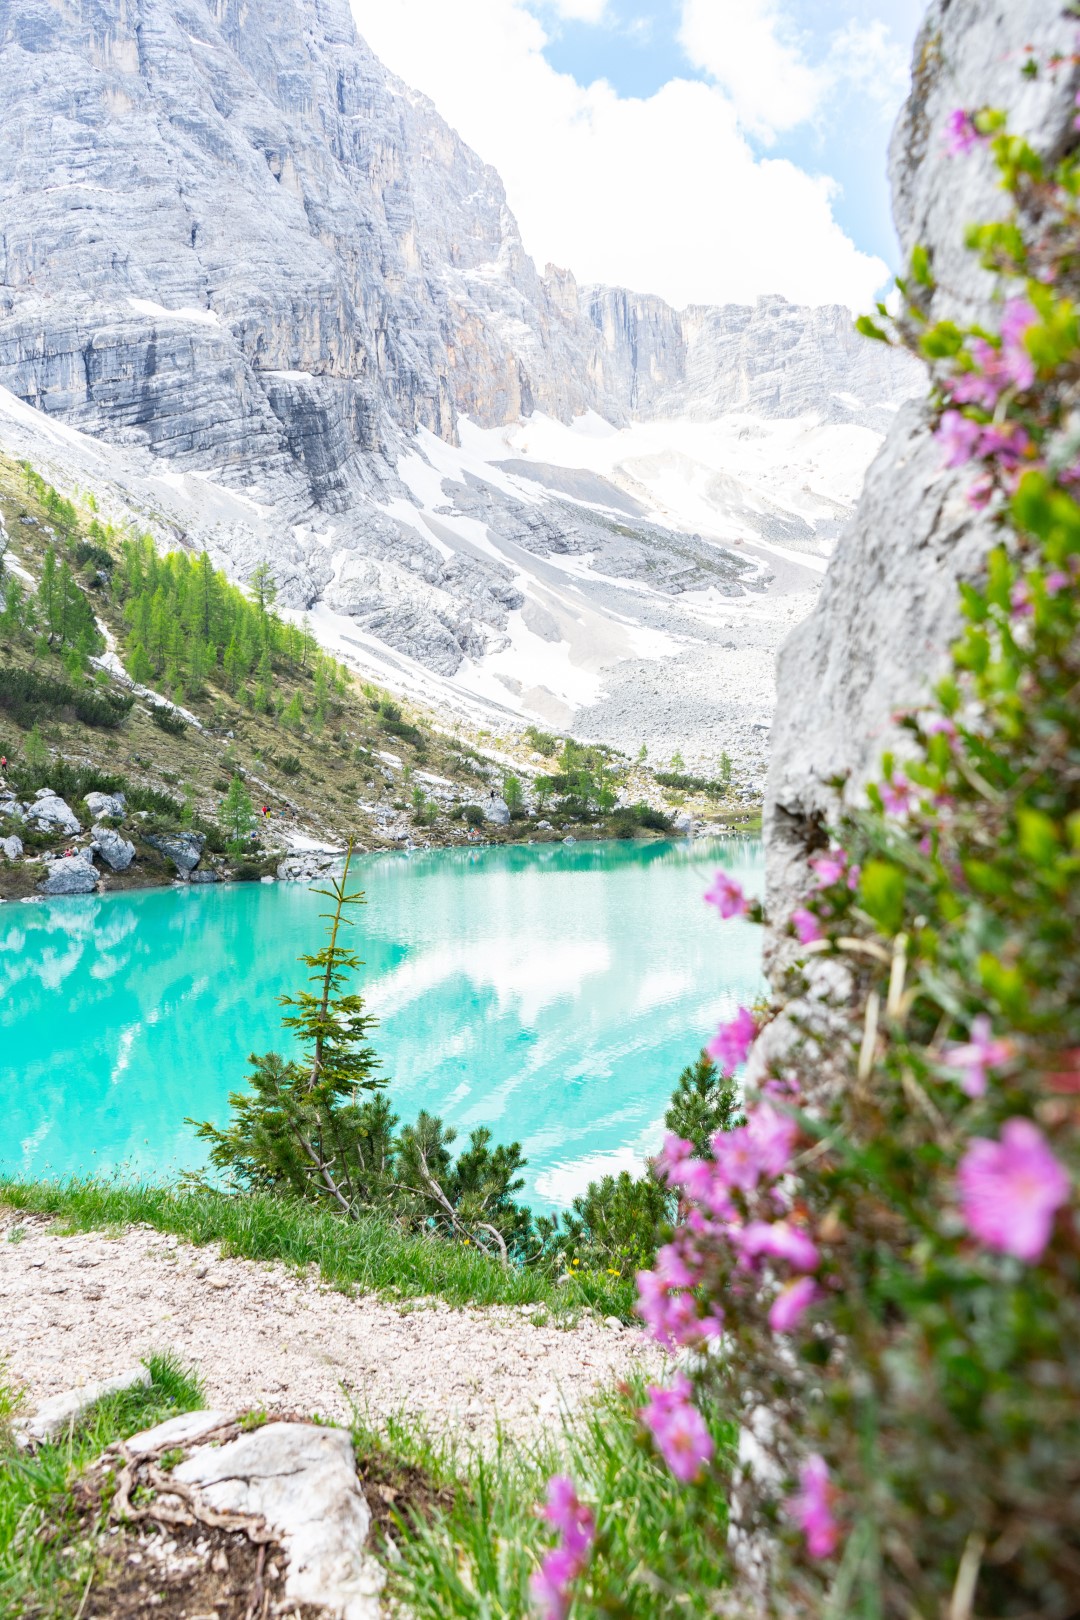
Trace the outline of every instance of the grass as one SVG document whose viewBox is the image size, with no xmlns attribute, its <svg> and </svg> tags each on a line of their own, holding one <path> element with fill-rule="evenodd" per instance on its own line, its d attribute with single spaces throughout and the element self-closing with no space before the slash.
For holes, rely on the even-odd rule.
<svg viewBox="0 0 1080 1620">
<path fill-rule="evenodd" d="M 381 1451 L 443 1489 L 395 1537 L 398 1553 L 390 1562 L 391 1595 L 414 1620 L 524 1620 L 534 1613 L 528 1595 L 529 1580 L 552 1541 L 538 1511 L 552 1473 L 569 1472 L 582 1499 L 596 1514 L 598 1541 L 593 1571 L 582 1583 L 573 1608 L 574 1620 L 633 1616 L 633 1620 L 668 1620 L 671 1615 L 714 1616 L 727 1578 L 727 1516 L 724 1479 L 735 1448 L 736 1428 L 714 1418 L 718 1465 L 700 1485 L 680 1486 L 645 1438 L 635 1417 L 645 1393 L 639 1382 L 605 1393 L 544 1442 L 530 1448 L 502 1436 L 494 1453 L 460 1456 L 432 1439 L 411 1419 L 397 1419 L 378 1432 L 357 1423 L 354 1433 L 360 1463 Z"/>
<path fill-rule="evenodd" d="M 32 1456 L 24 1456 L 13 1448 L 9 1423 L 18 1406 L 18 1396 L 0 1369 L 0 1620 L 68 1620 L 79 1611 L 80 1600 L 94 1570 L 92 1539 L 73 1490 L 82 1472 L 109 1444 L 151 1427 L 173 1415 L 204 1406 L 200 1381 L 170 1356 L 151 1356 L 147 1362 L 151 1384 L 104 1397 L 90 1408 L 62 1439 L 42 1445 Z"/>
<path fill-rule="evenodd" d="M 438 1297 L 456 1306 L 539 1305 L 556 1319 L 571 1319 L 586 1309 L 630 1321 L 636 1296 L 632 1282 L 588 1272 L 560 1284 L 542 1270 L 505 1267 L 475 1250 L 441 1238 L 410 1235 L 374 1215 L 355 1222 L 298 1202 L 266 1194 L 229 1195 L 205 1189 L 168 1188 L 101 1181 L 22 1182 L 0 1178 L 0 1202 L 25 1211 L 59 1217 L 74 1231 L 142 1225 L 178 1235 L 196 1244 L 221 1243 L 226 1253 L 258 1261 L 279 1261 L 298 1267 L 315 1266 L 326 1283 L 337 1288 L 409 1298 Z"/>
</svg>

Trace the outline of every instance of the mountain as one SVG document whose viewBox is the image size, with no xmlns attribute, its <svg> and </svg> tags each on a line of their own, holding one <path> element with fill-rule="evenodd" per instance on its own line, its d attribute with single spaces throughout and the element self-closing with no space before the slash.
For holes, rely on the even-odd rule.
<svg viewBox="0 0 1080 1620">
<path fill-rule="evenodd" d="M 665 659 L 678 659 L 690 692 L 683 734 L 705 752 L 718 743 L 710 650 L 730 642 L 747 655 L 751 706 L 734 727 L 745 745 L 768 717 L 773 621 L 790 618 L 773 587 L 808 606 L 822 563 L 882 430 L 912 386 L 911 368 L 853 335 L 848 311 L 761 300 L 755 307 L 673 310 L 657 298 L 577 284 L 567 271 L 538 272 L 525 251 L 499 177 L 462 143 L 429 102 L 389 74 L 359 37 L 342 0 L 0 0 L 0 385 L 19 400 L 110 447 L 112 481 L 139 496 L 164 543 L 204 543 L 239 578 L 269 558 L 288 606 L 312 609 L 322 634 L 341 650 L 432 697 L 468 692 L 479 702 L 628 738 L 641 710 L 645 741 L 679 735 L 648 689 Z M 731 620 L 732 600 L 759 610 Z"/>
</svg>

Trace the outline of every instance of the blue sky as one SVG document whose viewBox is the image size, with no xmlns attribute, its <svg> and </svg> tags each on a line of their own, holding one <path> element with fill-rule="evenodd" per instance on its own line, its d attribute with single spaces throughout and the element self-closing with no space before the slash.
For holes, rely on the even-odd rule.
<svg viewBox="0 0 1080 1620">
<path fill-rule="evenodd" d="M 903 92 L 895 77 L 884 81 L 869 68 L 866 82 L 839 81 L 813 119 L 767 141 L 750 132 L 749 138 L 759 155 L 790 158 L 798 167 L 830 175 L 839 185 L 832 212 L 857 245 L 882 258 L 894 269 L 897 252 L 885 171 L 887 138 Z M 709 71 L 693 61 L 679 37 L 683 14 L 682 0 L 609 0 L 599 21 L 584 21 L 562 15 L 554 0 L 530 0 L 530 7 L 546 25 L 550 36 L 544 55 L 554 68 L 570 75 L 583 87 L 603 78 L 623 97 L 651 97 L 672 79 L 710 80 Z M 920 0 L 802 0 L 784 7 L 786 26 L 810 64 L 827 62 L 834 39 L 854 23 L 865 30 L 879 26 L 897 51 L 895 60 L 907 65 L 923 6 Z"/>
<path fill-rule="evenodd" d="M 600 282 L 661 295 L 675 305 L 750 301 L 763 294 L 866 310 L 898 267 L 885 175 L 889 132 L 907 90 L 911 48 L 924 0 L 350 0 L 360 31 L 393 72 L 432 99 L 440 113 L 501 176 L 526 247 L 541 268 L 548 262 L 573 271 L 581 283 Z"/>
</svg>

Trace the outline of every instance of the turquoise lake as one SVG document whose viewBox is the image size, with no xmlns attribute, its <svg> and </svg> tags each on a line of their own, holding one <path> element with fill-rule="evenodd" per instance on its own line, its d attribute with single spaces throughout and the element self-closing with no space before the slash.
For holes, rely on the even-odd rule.
<svg viewBox="0 0 1080 1620">
<path fill-rule="evenodd" d="M 487 1124 L 497 1140 L 520 1140 L 528 1157 L 527 1196 L 537 1209 L 564 1205 L 597 1174 L 632 1166 L 661 1140 L 663 1111 L 674 1081 L 722 1019 L 761 990 L 759 931 L 744 922 L 722 923 L 701 898 L 713 867 L 724 865 L 753 894 L 763 885 L 761 844 L 743 839 L 703 844 L 584 844 L 399 854 L 362 858 L 353 869 L 368 898 L 350 940 L 365 962 L 359 985 L 380 1022 L 374 1038 L 400 1115 L 436 1111 L 461 1132 Z M 0 1171 L 35 1176 L 117 1172 L 160 1180 L 202 1163 L 203 1154 L 184 1117 L 226 1119 L 226 1093 L 242 1085 L 249 1052 L 290 1049 L 275 997 L 299 987 L 306 971 L 295 959 L 321 945 L 323 899 L 304 886 L 276 884 L 162 890 L 0 907 Z"/>
</svg>

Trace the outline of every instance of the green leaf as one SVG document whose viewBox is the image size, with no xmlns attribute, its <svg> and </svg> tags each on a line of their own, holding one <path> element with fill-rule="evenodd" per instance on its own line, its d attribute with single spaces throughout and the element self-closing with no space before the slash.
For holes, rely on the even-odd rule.
<svg viewBox="0 0 1080 1620">
<path fill-rule="evenodd" d="M 1058 830 L 1053 820 L 1043 812 L 1032 808 L 1021 808 L 1017 815 L 1020 847 L 1023 854 L 1036 864 L 1043 867 L 1052 865 L 1056 858 L 1060 847 Z"/>
<path fill-rule="evenodd" d="M 862 315 L 856 319 L 855 328 L 862 336 L 878 341 L 888 343 L 889 339 L 885 331 L 873 321 L 869 315 Z"/>
<path fill-rule="evenodd" d="M 902 869 L 890 862 L 875 859 L 867 862 L 863 869 L 859 886 L 860 901 L 863 909 L 878 925 L 884 934 L 891 936 L 899 931 L 903 923 L 906 886 L 906 878 Z"/>
<path fill-rule="evenodd" d="M 929 287 L 934 285 L 930 264 L 929 254 L 925 246 L 920 243 L 914 247 L 911 257 L 911 275 L 920 286 Z"/>
</svg>

